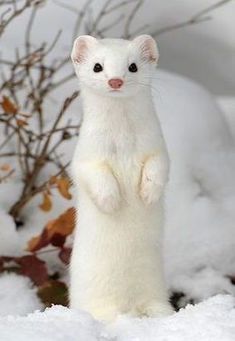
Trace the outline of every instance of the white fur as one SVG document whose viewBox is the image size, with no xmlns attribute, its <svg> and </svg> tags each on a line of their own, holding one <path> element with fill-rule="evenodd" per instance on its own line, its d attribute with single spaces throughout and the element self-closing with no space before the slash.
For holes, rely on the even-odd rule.
<svg viewBox="0 0 235 341">
<path fill-rule="evenodd" d="M 81 86 L 81 92 L 83 101 L 84 115 L 79 138 L 72 164 L 73 179 L 78 189 L 78 219 L 70 269 L 71 273 L 70 301 L 71 307 L 83 309 L 89 312 L 98 319 L 111 320 L 122 314 L 129 314 L 135 316 L 160 316 L 171 312 L 163 277 L 161 254 L 161 237 L 164 217 L 163 202 L 163 195 L 168 176 L 168 157 L 164 141 L 152 101 L 150 87 L 150 76 L 158 56 L 156 45 L 150 36 L 137 37 L 133 42 L 118 39 L 98 41 L 91 37 L 82 36 L 75 42 L 72 57 Z M 122 78 L 125 84 L 119 93 L 110 92 L 107 81 L 112 78 Z M 138 65 L 138 73 L 130 73 L 127 68 L 133 61 Z M 94 73 L 93 65 L 98 62 L 105 68 L 102 72 Z"/>
</svg>

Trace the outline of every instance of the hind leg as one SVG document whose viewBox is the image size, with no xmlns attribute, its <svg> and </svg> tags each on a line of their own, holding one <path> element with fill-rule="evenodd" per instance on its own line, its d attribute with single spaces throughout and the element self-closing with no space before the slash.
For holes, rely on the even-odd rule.
<svg viewBox="0 0 235 341">
<path fill-rule="evenodd" d="M 86 310 L 96 319 L 105 322 L 112 322 L 116 320 L 116 319 L 121 313 L 116 306 L 114 306 L 107 304 L 106 306 L 105 301 L 103 306 L 96 306 Z"/>
<path fill-rule="evenodd" d="M 139 317 L 140 316 L 153 317 L 161 317 L 171 315 L 174 311 L 170 304 L 167 302 L 163 302 L 153 301 L 142 305 L 141 306 L 137 308 Z"/>
</svg>

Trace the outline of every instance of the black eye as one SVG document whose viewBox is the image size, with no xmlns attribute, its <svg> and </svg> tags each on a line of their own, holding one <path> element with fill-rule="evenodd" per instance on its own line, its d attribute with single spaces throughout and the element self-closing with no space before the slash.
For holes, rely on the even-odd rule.
<svg viewBox="0 0 235 341">
<path fill-rule="evenodd" d="M 94 65 L 93 71 L 95 72 L 99 72 L 103 71 L 103 68 L 101 64 L 97 63 Z"/>
<path fill-rule="evenodd" d="M 134 63 L 130 64 L 130 65 L 128 69 L 130 72 L 134 72 L 133 73 L 138 71 L 137 65 Z"/>
</svg>

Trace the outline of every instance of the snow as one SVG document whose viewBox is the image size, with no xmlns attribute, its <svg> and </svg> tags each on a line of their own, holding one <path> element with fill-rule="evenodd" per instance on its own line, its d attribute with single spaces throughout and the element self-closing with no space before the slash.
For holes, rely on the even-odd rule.
<svg viewBox="0 0 235 341">
<path fill-rule="evenodd" d="M 228 280 L 223 276 L 234 273 L 235 256 L 234 252 L 235 244 L 235 230 L 234 226 L 235 216 L 234 206 L 235 202 L 235 185 L 234 178 L 235 162 L 234 141 L 226 120 L 215 100 L 206 90 L 189 80 L 169 73 L 158 71 L 154 81 L 154 87 L 161 95 L 155 94 L 156 105 L 159 114 L 170 155 L 171 165 L 170 181 L 168 187 L 166 200 L 167 206 L 167 220 L 165 238 L 165 259 L 167 279 L 170 287 L 174 283 L 174 289 L 181 292 L 181 286 L 176 287 L 182 277 L 194 278 L 195 287 L 202 284 L 201 277 L 202 269 L 207 267 L 208 271 L 219 271 L 222 283 L 226 284 L 223 290 L 228 291 Z M 213 287 L 213 281 L 208 284 Z"/>
<path fill-rule="evenodd" d="M 25 317 L 16 317 L 10 316 L 0 319 L 0 332 L 1 340 L 9 341 L 17 339 L 17 341 L 31 341 L 32 339 L 35 341 L 51 341 L 72 340 L 92 341 L 98 340 L 97 336 L 101 333 L 101 323 L 94 321 L 87 313 L 78 313 L 61 306 L 55 306 L 50 309 L 47 309 L 44 313 L 36 312 Z"/>
<path fill-rule="evenodd" d="M 1 256 L 11 255 L 15 255 L 15 251 L 18 243 L 18 236 L 15 228 L 15 224 L 12 217 L 8 215 L 6 211 L 0 208 L 1 225 L 0 240 L 0 248 Z M 2 187 L 4 187 L 1 183 L 0 190 L 0 198 L 2 199 L 3 197 L 1 191 Z M 1 202 L 1 206 L 3 205 Z"/>
<path fill-rule="evenodd" d="M 179 274 L 172 280 L 171 284 L 171 288 L 176 291 L 184 293 L 186 297 L 182 298 L 183 303 L 189 301 L 192 296 L 195 302 L 200 302 L 219 293 L 235 295 L 235 288 L 232 284 L 229 278 L 222 276 L 220 272 L 209 267 L 206 267 L 194 273 L 185 273 Z"/>
<path fill-rule="evenodd" d="M 171 316 L 163 318 L 150 319 L 146 318 L 141 319 L 124 317 L 120 317 L 115 323 L 106 326 L 100 322 L 96 321 L 88 314 L 80 311 L 70 310 L 64 307 L 56 306 L 46 310 L 44 313 L 36 312 L 25 317 L 15 317 L 11 316 L 0 318 L 0 332 L 1 340 L 8 341 L 44 341 L 60 341 L 64 340 L 75 341 L 79 340 L 86 341 L 180 341 L 184 340 L 197 341 L 213 341 L 217 340 L 224 341 L 233 341 L 235 333 L 235 299 L 228 295 L 218 295 L 203 302 L 195 306 L 190 305 Z"/>
<path fill-rule="evenodd" d="M 0 316 L 11 315 L 26 315 L 29 313 L 38 309 L 42 309 L 42 304 L 36 294 L 36 289 L 28 278 L 14 274 L 15 273 L 7 274 L 8 273 L 0 275 Z M 3 340 L 1 337 L 1 331 L 0 334 L 0 339 Z"/>
<path fill-rule="evenodd" d="M 235 97 L 223 96 L 221 96 L 217 98 L 218 105 L 219 104 L 223 111 L 223 113 L 227 121 L 235 142 Z"/>
</svg>

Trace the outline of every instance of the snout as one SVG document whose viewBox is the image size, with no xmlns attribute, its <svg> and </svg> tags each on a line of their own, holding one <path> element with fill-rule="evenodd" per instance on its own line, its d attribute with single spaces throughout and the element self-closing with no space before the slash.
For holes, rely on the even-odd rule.
<svg viewBox="0 0 235 341">
<path fill-rule="evenodd" d="M 124 83 L 122 79 L 114 78 L 116 79 L 110 79 L 108 82 L 109 85 L 112 89 L 117 90 L 121 88 L 123 84 Z"/>
</svg>

